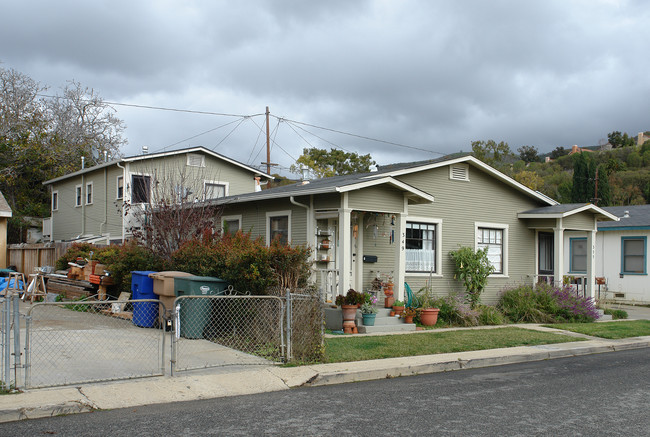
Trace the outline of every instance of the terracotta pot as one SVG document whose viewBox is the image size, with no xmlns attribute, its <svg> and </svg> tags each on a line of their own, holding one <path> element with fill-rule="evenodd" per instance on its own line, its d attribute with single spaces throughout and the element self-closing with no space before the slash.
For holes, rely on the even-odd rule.
<svg viewBox="0 0 650 437">
<path fill-rule="evenodd" d="M 395 316 L 395 311 L 390 311 L 390 315 L 391 317 Z"/>
<path fill-rule="evenodd" d="M 413 323 L 413 320 L 414 316 L 405 316 L 404 318 L 404 322 L 407 323 Z"/>
<path fill-rule="evenodd" d="M 392 307 L 396 314 L 397 315 L 401 315 L 405 308 L 405 306 L 394 306 Z"/>
<path fill-rule="evenodd" d="M 420 310 L 420 320 L 423 325 L 428 326 L 433 326 L 436 324 L 439 312 L 439 308 L 428 308 Z"/>
<path fill-rule="evenodd" d="M 358 309 L 357 305 L 342 305 L 341 307 L 344 321 L 352 321 L 354 324 L 354 321 L 356 317 L 357 309 Z"/>
<path fill-rule="evenodd" d="M 387 296 L 386 298 L 385 296 L 385 300 L 384 307 L 387 308 L 391 308 L 394 302 L 394 298 L 391 296 Z"/>
</svg>

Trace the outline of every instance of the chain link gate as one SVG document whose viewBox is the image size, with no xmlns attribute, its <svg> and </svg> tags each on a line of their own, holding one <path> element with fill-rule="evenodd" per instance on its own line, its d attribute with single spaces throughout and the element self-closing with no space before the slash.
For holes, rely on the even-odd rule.
<svg viewBox="0 0 650 437">
<path fill-rule="evenodd" d="M 19 312 L 19 294 L 5 290 L 5 297 L 0 297 L 0 390 L 5 391 L 9 391 L 20 386 L 22 348 L 20 343 L 21 335 L 21 315 Z"/>
<path fill-rule="evenodd" d="M 27 325 L 25 344 L 25 386 L 29 388 L 44 387 L 96 381 L 103 381 L 163 375 L 166 360 L 169 356 L 165 357 L 165 333 L 158 314 L 164 314 L 165 307 L 159 300 L 143 299 L 124 301 L 78 301 L 34 304 L 28 311 L 26 319 Z M 132 318 L 123 318 L 125 308 L 133 308 Z"/>
</svg>

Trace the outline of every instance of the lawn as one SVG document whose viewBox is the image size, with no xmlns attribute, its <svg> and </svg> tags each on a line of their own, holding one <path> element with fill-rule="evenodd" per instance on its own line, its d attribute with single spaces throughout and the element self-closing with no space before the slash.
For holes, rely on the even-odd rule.
<svg viewBox="0 0 650 437">
<path fill-rule="evenodd" d="M 514 327 L 492 329 L 460 330 L 399 335 L 357 337 L 325 338 L 325 362 L 341 362 L 423 355 L 523 346 L 559 343 L 580 341 L 584 339 L 553 333 L 543 332 Z"/>
<path fill-rule="evenodd" d="M 638 320 L 634 321 L 622 321 L 603 323 L 571 323 L 544 325 L 548 327 L 565 330 L 608 339 L 617 339 L 642 336 L 650 336 L 650 320 Z"/>
</svg>

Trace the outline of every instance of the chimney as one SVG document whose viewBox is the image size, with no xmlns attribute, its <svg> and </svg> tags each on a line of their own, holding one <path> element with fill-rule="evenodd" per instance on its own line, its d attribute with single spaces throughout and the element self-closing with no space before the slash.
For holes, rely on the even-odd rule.
<svg viewBox="0 0 650 437">
<path fill-rule="evenodd" d="M 85 167 L 85 157 L 82 156 L 81 159 L 81 169 L 84 169 Z"/>
</svg>

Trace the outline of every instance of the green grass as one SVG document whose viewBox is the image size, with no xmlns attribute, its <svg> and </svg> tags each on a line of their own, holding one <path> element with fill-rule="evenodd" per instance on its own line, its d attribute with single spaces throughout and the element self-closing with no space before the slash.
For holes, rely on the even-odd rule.
<svg viewBox="0 0 650 437">
<path fill-rule="evenodd" d="M 559 334 L 536 331 L 513 327 L 480 330 L 466 330 L 398 335 L 363 337 L 325 338 L 325 362 L 342 362 L 433 354 L 491 349 L 509 347 L 559 343 L 584 340 L 583 339 Z"/>
<path fill-rule="evenodd" d="M 616 339 L 641 336 L 650 336 L 650 320 L 638 320 L 634 321 L 628 321 L 601 323 L 569 323 L 546 325 L 545 326 L 584 334 L 609 339 Z"/>
</svg>

